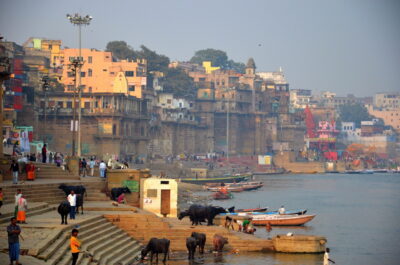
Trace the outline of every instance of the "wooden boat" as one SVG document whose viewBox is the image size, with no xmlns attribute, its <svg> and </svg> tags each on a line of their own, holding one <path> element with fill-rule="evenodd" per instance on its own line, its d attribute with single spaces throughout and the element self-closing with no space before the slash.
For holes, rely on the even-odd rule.
<svg viewBox="0 0 400 265">
<path fill-rule="evenodd" d="M 203 185 L 207 183 L 225 183 L 240 182 L 248 179 L 250 175 L 244 174 L 246 175 L 232 175 L 219 177 L 211 178 L 182 178 L 181 181 L 182 182 L 194 184 L 198 184 Z"/>
<path fill-rule="evenodd" d="M 232 213 L 223 213 L 220 215 L 225 215 L 244 216 L 263 215 L 279 215 L 278 211 L 268 211 L 263 212 L 257 211 L 250 212 L 252 211 L 247 212 L 238 210 Z M 286 211 L 283 215 L 282 213 L 283 216 L 288 215 L 305 215 L 307 211 L 306 209 L 301 209 L 303 210 Z"/>
<path fill-rule="evenodd" d="M 233 192 L 239 192 L 244 191 L 255 190 L 263 186 L 263 182 L 241 182 L 239 183 L 224 183 L 227 190 Z M 220 183 L 212 183 L 211 185 L 207 184 L 206 184 L 204 188 L 210 191 L 217 191 L 220 189 L 221 185 Z"/>
<path fill-rule="evenodd" d="M 238 185 L 236 186 L 224 186 L 227 191 L 232 192 L 240 192 L 244 191 L 244 187 L 243 189 L 242 185 Z M 221 186 L 217 186 L 219 187 L 213 187 L 207 188 L 207 190 L 216 192 L 220 190 L 221 188 Z"/>
<path fill-rule="evenodd" d="M 224 200 L 233 198 L 233 195 L 230 193 L 225 194 L 225 193 L 220 192 L 216 192 L 212 194 L 213 199 L 216 200 Z"/>
<path fill-rule="evenodd" d="M 243 209 L 239 209 L 235 210 L 236 213 L 241 212 L 266 212 L 268 208 L 266 207 L 262 208 L 257 208 Z"/>
<path fill-rule="evenodd" d="M 254 215 L 252 221 L 253 225 L 266 225 L 268 222 L 270 225 L 277 226 L 296 226 L 303 225 L 306 223 L 311 221 L 316 215 Z"/>
</svg>

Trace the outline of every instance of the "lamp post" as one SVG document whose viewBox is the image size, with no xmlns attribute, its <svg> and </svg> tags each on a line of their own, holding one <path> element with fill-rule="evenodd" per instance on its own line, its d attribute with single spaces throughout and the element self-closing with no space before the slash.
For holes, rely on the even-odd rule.
<svg viewBox="0 0 400 265">
<path fill-rule="evenodd" d="M 83 64 L 83 60 L 81 52 L 81 30 L 82 26 L 89 25 L 91 20 L 92 20 L 92 16 L 86 15 L 87 16 L 82 16 L 77 13 L 73 14 L 75 15 L 71 15 L 67 14 L 67 17 L 70 22 L 74 25 L 78 26 L 79 32 L 79 55 L 78 59 L 81 63 L 79 64 L 79 68 L 77 69 L 78 81 L 78 89 L 79 93 L 78 104 L 78 133 L 77 146 L 78 144 L 77 155 L 81 157 L 81 99 L 82 95 L 81 78 L 81 68 Z M 73 153 L 75 153 L 75 150 L 73 150 Z M 74 125 L 75 127 L 75 122 Z"/>
<path fill-rule="evenodd" d="M 75 152 L 76 148 L 75 147 L 77 126 L 76 119 L 76 117 L 78 105 L 76 102 L 77 82 L 77 78 L 78 68 L 79 70 L 82 65 L 82 61 L 78 58 L 72 58 L 70 59 L 70 63 L 68 66 L 71 70 L 73 74 L 74 78 L 74 82 L 73 103 L 73 109 L 74 107 L 73 114 L 73 118 L 71 126 L 72 136 L 72 144 L 71 148 L 72 148 L 71 152 L 72 156 L 75 156 Z"/>
<path fill-rule="evenodd" d="M 10 78 L 11 74 L 11 68 L 10 57 L 9 59 L 6 53 L 6 49 L 0 42 L 0 141 L 1 139 L 0 148 L 0 158 L 4 158 L 3 149 L 3 81 L 7 80 Z M 0 40 L 4 38 L 0 37 Z"/>
<path fill-rule="evenodd" d="M 43 76 L 42 79 L 43 84 L 42 87 L 44 94 L 44 105 L 43 109 L 44 117 L 43 136 L 43 144 L 46 144 L 46 137 L 47 119 L 47 93 L 49 86 L 49 77 L 47 76 Z"/>
</svg>

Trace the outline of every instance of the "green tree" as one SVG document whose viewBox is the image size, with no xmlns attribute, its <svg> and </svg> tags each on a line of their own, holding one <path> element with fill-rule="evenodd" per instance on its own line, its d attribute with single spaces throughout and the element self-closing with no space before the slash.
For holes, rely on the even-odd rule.
<svg viewBox="0 0 400 265">
<path fill-rule="evenodd" d="M 106 47 L 106 51 L 112 52 L 113 56 L 118 59 L 122 60 L 123 59 L 128 59 L 132 60 L 137 58 L 137 55 L 133 48 L 130 46 L 124 41 L 112 41 L 107 43 Z"/>
<path fill-rule="evenodd" d="M 194 98 L 196 94 L 196 90 L 192 78 L 183 70 L 179 68 L 168 68 L 165 73 L 164 88 L 165 92 L 170 92 L 177 96 L 187 98 Z"/>
<path fill-rule="evenodd" d="M 137 52 L 138 56 L 138 58 L 143 58 L 147 60 L 147 66 L 148 72 L 158 71 L 163 72 L 165 72 L 168 68 L 169 62 L 170 64 L 170 60 L 167 56 L 158 54 L 154 51 L 150 50 L 150 49 L 143 45 L 140 46 L 141 50 Z"/>
<path fill-rule="evenodd" d="M 213 66 L 220 67 L 225 69 L 228 65 L 228 57 L 225 51 L 208 48 L 203 50 L 196 51 L 194 56 L 190 59 L 190 62 L 194 63 L 199 64 L 201 65 L 203 61 L 211 61 Z"/>
<path fill-rule="evenodd" d="M 246 65 L 244 63 L 240 62 L 236 62 L 232 60 L 229 60 L 228 63 L 228 67 L 226 68 L 233 70 L 237 71 L 236 72 L 244 74 L 245 72 Z"/>
<path fill-rule="evenodd" d="M 361 121 L 371 120 L 372 116 L 368 113 L 368 111 L 364 105 L 360 104 L 344 104 L 346 105 L 341 105 L 339 108 L 339 117 L 340 115 L 339 121 L 342 122 L 355 122 L 356 126 L 359 128 L 361 124 Z"/>
</svg>

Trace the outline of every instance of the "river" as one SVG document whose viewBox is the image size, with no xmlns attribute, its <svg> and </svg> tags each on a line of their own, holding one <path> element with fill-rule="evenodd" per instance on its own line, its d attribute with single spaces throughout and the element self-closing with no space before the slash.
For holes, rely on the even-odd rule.
<svg viewBox="0 0 400 265">
<path fill-rule="evenodd" d="M 267 206 L 271 209 L 277 209 L 283 204 L 287 210 L 308 209 L 308 213 L 317 215 L 312 221 L 303 227 L 293 228 L 274 227 L 269 234 L 264 227 L 258 227 L 256 235 L 262 237 L 272 237 L 277 234 L 284 234 L 291 232 L 298 234 L 309 234 L 326 236 L 328 240 L 327 247 L 331 248 L 331 257 L 338 265 L 345 264 L 355 265 L 400 264 L 400 174 L 380 173 L 359 175 L 353 174 L 323 174 L 301 175 L 279 175 L 259 176 L 255 179 L 264 181 L 264 187 L 257 191 L 235 193 L 233 200 L 221 201 L 212 201 L 213 204 L 225 207 L 236 206 L 236 208 L 252 208 L 260 206 Z M 282 264 L 311 265 L 322 264 L 322 255 L 280 254 L 262 254 L 258 253 L 250 254 L 240 253 L 236 255 L 225 255 L 221 257 L 209 257 L 204 260 L 204 264 L 236 264 L 269 265 Z"/>
</svg>

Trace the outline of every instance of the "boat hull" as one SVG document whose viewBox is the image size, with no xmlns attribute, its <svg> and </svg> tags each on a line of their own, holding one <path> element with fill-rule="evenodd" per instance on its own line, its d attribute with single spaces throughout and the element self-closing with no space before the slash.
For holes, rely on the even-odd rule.
<svg viewBox="0 0 400 265">
<path fill-rule="evenodd" d="M 298 226 L 303 225 L 311 221 L 315 216 L 316 215 L 300 215 L 296 216 L 286 215 L 267 215 L 263 216 L 261 215 L 257 215 L 259 216 L 254 216 L 252 222 L 255 225 L 265 225 L 268 223 L 273 226 Z"/>
</svg>

